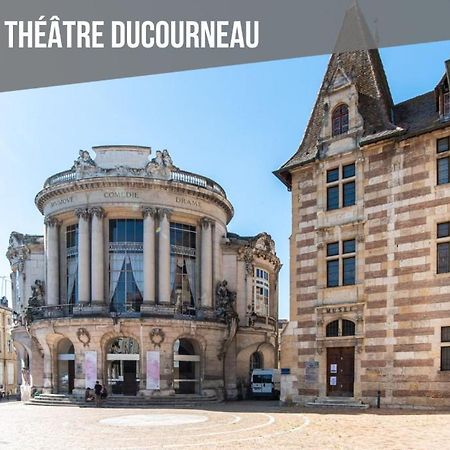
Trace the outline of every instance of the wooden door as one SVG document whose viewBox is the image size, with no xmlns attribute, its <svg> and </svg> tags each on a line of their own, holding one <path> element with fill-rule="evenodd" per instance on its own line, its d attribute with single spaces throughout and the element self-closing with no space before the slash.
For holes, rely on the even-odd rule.
<svg viewBox="0 0 450 450">
<path fill-rule="evenodd" d="M 339 396 L 352 397 L 353 395 L 354 383 L 354 347 L 339 347 L 335 348 L 327 348 L 327 396 Z"/>
</svg>

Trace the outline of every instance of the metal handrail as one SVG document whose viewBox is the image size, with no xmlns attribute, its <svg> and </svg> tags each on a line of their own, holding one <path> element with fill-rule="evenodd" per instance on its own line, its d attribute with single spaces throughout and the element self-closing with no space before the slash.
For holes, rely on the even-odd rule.
<svg viewBox="0 0 450 450">
<path fill-rule="evenodd" d="M 132 303 L 127 303 L 118 311 L 111 310 L 111 305 L 71 304 L 67 304 L 47 306 L 28 307 L 23 316 L 17 318 L 18 325 L 22 325 L 39 320 L 76 317 L 109 317 L 115 320 L 121 318 L 138 318 L 147 316 L 166 317 L 182 320 L 193 320 L 198 321 L 207 320 L 220 321 L 215 311 L 198 308 L 193 309 L 193 313 L 184 313 L 177 310 L 176 306 L 170 304 L 168 305 L 146 305 L 145 303 L 138 306 Z"/>
<path fill-rule="evenodd" d="M 189 172 L 180 170 L 175 170 L 171 172 L 170 181 L 179 182 L 205 188 L 226 197 L 226 194 L 223 188 L 218 184 L 209 178 Z M 60 184 L 73 182 L 79 179 L 98 178 L 104 176 L 108 176 L 108 171 L 103 174 L 86 174 L 81 176 L 74 170 L 66 170 L 49 177 L 44 184 L 44 188 L 46 188 Z M 142 173 L 133 175 L 133 177 L 152 178 L 151 176 L 142 171 Z"/>
</svg>

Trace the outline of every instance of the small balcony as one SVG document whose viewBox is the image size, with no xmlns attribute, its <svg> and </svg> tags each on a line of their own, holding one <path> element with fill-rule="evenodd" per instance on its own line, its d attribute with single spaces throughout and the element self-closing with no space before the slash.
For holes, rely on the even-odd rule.
<svg viewBox="0 0 450 450">
<path fill-rule="evenodd" d="M 62 318 L 110 318 L 115 322 L 121 318 L 131 319 L 135 318 L 156 317 L 169 319 L 199 321 L 209 321 L 222 322 L 214 310 L 203 308 L 185 308 L 181 310 L 173 305 L 154 304 L 146 305 L 132 303 L 123 305 L 119 308 L 113 308 L 109 305 L 79 304 L 69 304 L 50 306 L 28 307 L 23 315 L 15 313 L 13 318 L 15 326 L 23 326 L 39 320 L 54 320 Z"/>
</svg>

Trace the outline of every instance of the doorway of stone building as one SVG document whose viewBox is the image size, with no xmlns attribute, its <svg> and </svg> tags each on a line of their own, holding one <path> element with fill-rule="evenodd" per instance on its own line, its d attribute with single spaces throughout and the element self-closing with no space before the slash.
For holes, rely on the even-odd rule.
<svg viewBox="0 0 450 450">
<path fill-rule="evenodd" d="M 174 389 L 176 394 L 198 394 L 200 391 L 200 357 L 196 343 L 187 339 L 177 339 L 174 344 L 174 360 L 173 364 L 174 384 Z"/>
<path fill-rule="evenodd" d="M 107 361 L 107 378 L 110 393 L 114 395 L 128 395 L 132 396 L 136 395 L 139 389 L 139 364 L 140 360 L 139 351 L 139 345 L 135 339 L 128 337 L 120 337 L 114 339 L 108 344 L 106 357 Z"/>
<path fill-rule="evenodd" d="M 69 339 L 65 338 L 58 343 L 57 365 L 58 381 L 57 385 L 58 393 L 63 394 L 71 394 L 74 388 L 75 368 L 75 360 L 74 347 L 72 343 Z"/>
<path fill-rule="evenodd" d="M 327 348 L 327 396 L 334 397 L 353 397 L 354 393 L 354 355 L 355 351 L 354 347 L 333 347 L 331 348 Z"/>
</svg>

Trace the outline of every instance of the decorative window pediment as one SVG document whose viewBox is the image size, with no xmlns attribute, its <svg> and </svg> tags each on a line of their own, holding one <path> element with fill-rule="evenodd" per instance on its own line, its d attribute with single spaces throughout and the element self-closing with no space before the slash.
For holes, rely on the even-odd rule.
<svg viewBox="0 0 450 450">
<path fill-rule="evenodd" d="M 341 68 L 337 68 L 334 74 L 328 87 L 328 92 L 330 92 L 338 90 L 351 85 L 351 81 L 350 79 Z"/>
</svg>

